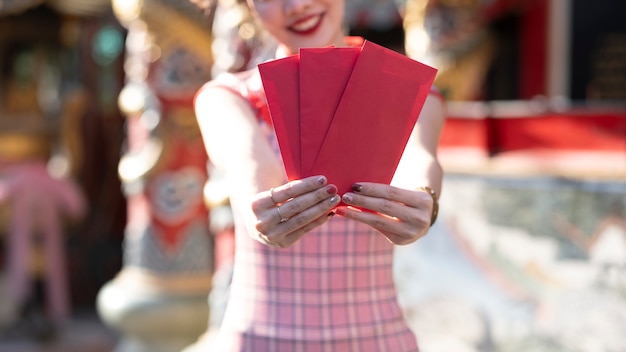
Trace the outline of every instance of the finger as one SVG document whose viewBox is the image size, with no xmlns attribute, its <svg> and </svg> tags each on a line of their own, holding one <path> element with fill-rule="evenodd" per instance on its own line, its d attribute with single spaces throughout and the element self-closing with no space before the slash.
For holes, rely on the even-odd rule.
<svg viewBox="0 0 626 352">
<path fill-rule="evenodd" d="M 297 232 L 290 234 L 286 237 L 286 245 L 291 246 L 299 240 L 305 235 L 314 229 L 320 226 L 329 220 L 332 217 L 330 213 L 325 213 L 313 221 L 302 227 L 297 230 Z M 334 215 L 334 213 L 331 214 Z"/>
<path fill-rule="evenodd" d="M 274 187 L 265 192 L 262 192 L 257 200 L 253 202 L 253 209 L 257 210 L 260 208 L 269 208 L 282 203 L 299 195 L 310 192 L 327 184 L 327 178 L 323 176 L 312 176 L 299 180 L 295 180 L 280 186 Z"/>
<path fill-rule="evenodd" d="M 423 217 L 427 215 L 431 212 L 433 204 L 433 199 L 428 192 L 420 190 L 412 191 L 386 185 L 374 184 L 370 184 L 370 186 L 364 186 L 360 188 L 353 187 L 354 192 L 349 192 L 344 195 L 343 200 L 345 204 L 368 209 L 409 222 L 421 222 Z"/>
<path fill-rule="evenodd" d="M 278 202 L 274 197 L 274 193 L 273 195 L 274 190 L 273 186 L 272 188 L 270 188 L 269 192 L 270 196 L 270 200 L 275 204 L 279 204 L 281 202 Z"/>
<path fill-rule="evenodd" d="M 291 218 L 307 209 L 312 207 L 319 203 L 336 195 L 338 188 L 334 185 L 328 185 L 323 188 L 320 188 L 314 191 L 299 196 L 281 204 L 280 207 L 280 213 L 286 217 Z"/>
<path fill-rule="evenodd" d="M 333 197 L 337 192 L 336 186 L 331 185 L 324 187 L 277 205 L 271 207 L 258 210 L 258 221 L 256 225 L 257 230 L 262 233 L 268 234 L 275 225 L 285 222 L 296 215 L 311 207 L 312 207 L 326 199 Z M 306 221 L 306 215 L 298 217 L 297 221 Z M 319 214 L 313 214 L 316 218 Z"/>
<path fill-rule="evenodd" d="M 275 208 L 278 216 L 279 222 L 279 223 L 283 223 L 289 220 L 289 217 L 283 215 L 280 209 L 280 205 L 279 205 Z"/>
<path fill-rule="evenodd" d="M 304 227 L 314 219 L 327 214 L 331 211 L 333 207 L 339 204 L 340 198 L 338 195 L 329 193 L 328 188 L 333 188 L 332 192 L 336 193 L 336 187 L 332 185 L 326 188 L 304 195 L 273 208 L 269 212 L 265 212 L 263 219 L 256 223 L 256 230 L 265 234 L 272 238 L 298 230 Z M 288 220 L 281 222 L 282 219 Z"/>
<path fill-rule="evenodd" d="M 338 215 L 364 223 L 372 227 L 383 235 L 392 243 L 398 245 L 403 245 L 411 243 L 424 236 L 425 232 L 428 228 L 427 226 L 416 226 L 413 224 L 401 221 L 400 220 L 365 211 L 361 211 L 357 209 L 349 207 L 341 207 L 336 210 Z"/>
<path fill-rule="evenodd" d="M 326 177 L 322 176 L 312 176 L 304 179 L 292 181 L 280 186 L 274 188 L 273 191 L 274 200 L 280 204 L 281 203 L 298 196 L 312 191 L 326 185 L 327 181 Z"/>
<path fill-rule="evenodd" d="M 304 226 L 276 240 L 273 240 L 268 236 L 261 234 L 260 233 L 260 237 L 270 246 L 280 248 L 287 248 L 291 246 L 301 239 L 301 238 L 312 230 L 323 224 L 331 218 L 330 214 L 325 214 L 310 222 Z"/>
<path fill-rule="evenodd" d="M 353 184 L 351 192 L 372 197 L 386 199 L 405 204 L 415 208 L 419 208 L 425 204 L 430 196 L 425 190 L 411 190 L 400 188 L 394 186 L 383 184 L 363 182 Z"/>
<path fill-rule="evenodd" d="M 259 232 L 258 235 L 258 236 L 261 240 L 261 242 L 269 246 L 273 247 L 282 248 L 280 243 L 273 242 L 269 237 L 264 234 Z"/>
<path fill-rule="evenodd" d="M 343 217 L 349 218 L 366 224 L 381 231 L 386 231 L 397 232 L 397 228 L 393 226 L 401 226 L 403 223 L 399 220 L 395 218 L 367 211 L 363 211 L 349 206 L 343 206 L 336 210 L 337 214 Z"/>
<path fill-rule="evenodd" d="M 366 196 L 355 193 L 347 193 L 343 195 L 342 200 L 345 204 L 355 207 L 367 209 L 394 218 L 398 218 L 406 221 L 409 216 L 407 215 L 411 208 L 407 209 L 406 205 L 382 198 L 376 198 L 372 196 Z"/>
<path fill-rule="evenodd" d="M 331 212 L 332 208 L 340 203 L 340 198 L 337 194 L 327 199 L 326 199 L 313 206 L 306 209 L 290 218 L 289 221 L 282 224 L 289 232 L 291 232 L 302 229 L 307 227 L 310 222 L 322 216 L 327 215 Z"/>
<path fill-rule="evenodd" d="M 415 227 L 420 228 L 429 226 L 431 217 L 430 214 L 431 208 L 427 204 L 417 208 L 412 207 L 405 204 L 385 199 L 375 198 L 354 193 L 346 193 L 342 198 L 343 202 L 348 205 L 370 210 L 379 214 L 371 214 L 375 216 L 382 215 L 400 222 L 409 227 L 400 229 L 399 233 L 411 233 Z M 427 198 L 425 202 L 432 202 L 432 198 L 426 193 Z M 426 192 L 413 192 L 417 194 Z"/>
</svg>

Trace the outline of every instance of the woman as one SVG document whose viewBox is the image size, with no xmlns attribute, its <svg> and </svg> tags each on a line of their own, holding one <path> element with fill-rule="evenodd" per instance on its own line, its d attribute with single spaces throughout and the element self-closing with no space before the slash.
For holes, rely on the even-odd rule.
<svg viewBox="0 0 626 352">
<path fill-rule="evenodd" d="M 405 322 L 397 302 L 392 273 L 393 246 L 411 243 L 425 235 L 434 220 L 436 198 L 419 187 L 428 186 L 438 195 L 441 185 L 442 171 L 436 158 L 436 147 L 443 122 L 443 104 L 434 94 L 428 97 L 391 185 L 360 182 L 344 195 L 337 194 L 337 188 L 322 175 L 287 182 L 276 140 L 273 132 L 258 70 L 254 69 L 243 73 L 223 75 L 205 86 L 196 97 L 196 111 L 210 160 L 225 172 L 232 185 L 230 198 L 236 225 L 236 243 L 235 266 L 228 307 L 213 349 L 217 351 L 360 351 L 417 351 L 416 339 Z M 278 42 L 276 58 L 297 53 L 301 47 L 347 46 L 343 31 L 344 0 L 249 0 L 248 4 L 260 23 Z M 355 208 L 342 206 L 333 211 L 342 199 L 345 204 L 372 211 L 360 211 Z"/>
</svg>

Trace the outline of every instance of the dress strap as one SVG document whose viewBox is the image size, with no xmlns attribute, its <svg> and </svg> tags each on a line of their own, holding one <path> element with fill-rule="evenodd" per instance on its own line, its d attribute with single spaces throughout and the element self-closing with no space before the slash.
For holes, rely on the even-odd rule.
<svg viewBox="0 0 626 352">
<path fill-rule="evenodd" d="M 257 69 L 236 73 L 225 73 L 220 75 L 213 80 L 204 85 L 201 90 L 212 88 L 219 88 L 224 89 L 240 97 L 247 102 L 254 112 L 258 120 L 271 125 L 272 123 L 264 92 L 262 88 L 262 84 Z"/>
</svg>

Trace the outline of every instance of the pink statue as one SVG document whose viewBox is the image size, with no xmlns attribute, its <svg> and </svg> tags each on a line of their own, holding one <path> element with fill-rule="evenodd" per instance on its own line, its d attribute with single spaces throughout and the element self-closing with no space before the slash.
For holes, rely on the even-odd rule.
<svg viewBox="0 0 626 352">
<path fill-rule="evenodd" d="M 63 220 L 65 216 L 76 219 L 85 213 L 86 205 L 81 193 L 71 181 L 51 176 L 44 161 L 26 161 L 14 163 L 4 163 L 0 160 L 0 205 L 9 204 L 11 211 L 5 242 L 7 253 L 7 264 L 8 287 L 16 307 L 21 308 L 33 295 L 33 277 L 31 265 L 36 246 L 40 246 L 45 261 L 42 267 L 46 292 L 46 301 L 49 318 L 55 323 L 60 324 L 70 315 L 70 303 L 64 245 Z"/>
</svg>

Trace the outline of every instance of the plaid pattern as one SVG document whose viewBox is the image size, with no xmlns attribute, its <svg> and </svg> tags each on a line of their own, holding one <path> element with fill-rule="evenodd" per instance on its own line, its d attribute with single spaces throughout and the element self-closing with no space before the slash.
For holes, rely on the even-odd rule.
<svg viewBox="0 0 626 352">
<path fill-rule="evenodd" d="M 240 231 L 236 235 L 235 275 L 233 279 L 225 320 L 218 342 L 225 344 L 218 347 L 219 351 L 287 351 L 291 352 L 302 351 L 386 351 L 399 352 L 417 351 L 415 337 L 406 324 L 396 299 L 396 292 L 392 275 L 393 247 L 384 237 L 364 225 L 341 218 L 333 218 L 320 228 L 308 234 L 300 241 L 288 249 L 277 249 L 264 246 Z"/>
<path fill-rule="evenodd" d="M 270 248 L 252 239 L 241 222 L 240 205 L 232 203 L 236 229 L 235 268 L 228 305 L 222 326 L 217 338 L 215 350 L 222 352 L 387 352 L 418 352 L 415 336 L 408 327 L 398 304 L 392 272 L 393 246 L 381 235 L 366 225 L 335 216 L 324 225 L 308 234 L 293 246 L 286 249 Z M 259 83 L 258 71 L 254 70 L 243 74 L 231 75 L 218 81 L 218 85 L 244 97 L 257 112 L 261 124 L 268 128 L 268 139 L 278 153 L 277 143 L 268 121 L 266 102 Z"/>
</svg>

